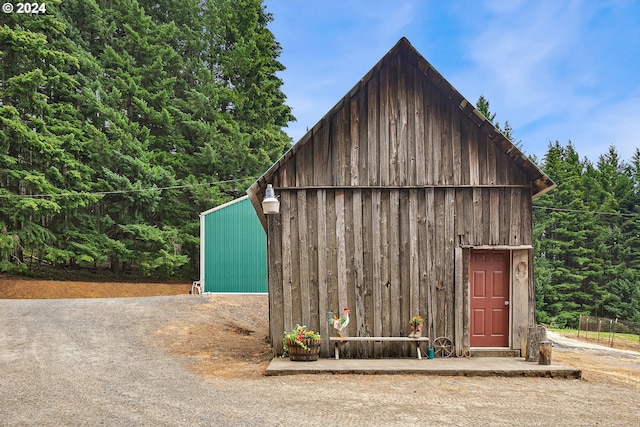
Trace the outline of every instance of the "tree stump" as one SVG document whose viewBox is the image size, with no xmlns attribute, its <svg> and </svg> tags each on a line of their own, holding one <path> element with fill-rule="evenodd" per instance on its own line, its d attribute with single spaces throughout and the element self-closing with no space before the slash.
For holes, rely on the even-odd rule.
<svg viewBox="0 0 640 427">
<path fill-rule="evenodd" d="M 539 341 L 539 359 L 538 363 L 541 365 L 551 365 L 552 347 L 552 343 L 549 341 Z"/>
<path fill-rule="evenodd" d="M 547 332 L 546 325 L 540 324 L 541 325 L 530 326 L 528 330 L 528 337 L 527 352 L 526 361 L 531 362 L 539 362 L 539 343 L 547 340 Z"/>
</svg>

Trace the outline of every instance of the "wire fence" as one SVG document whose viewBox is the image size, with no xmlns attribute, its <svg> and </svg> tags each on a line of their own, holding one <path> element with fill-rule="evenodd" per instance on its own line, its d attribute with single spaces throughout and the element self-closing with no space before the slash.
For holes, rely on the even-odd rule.
<svg viewBox="0 0 640 427">
<path fill-rule="evenodd" d="M 578 333 L 578 338 L 589 340 L 593 340 L 599 343 L 608 345 L 611 347 L 626 347 L 630 346 L 640 348 L 640 323 L 607 318 L 587 316 L 581 315 L 579 320 Z"/>
</svg>

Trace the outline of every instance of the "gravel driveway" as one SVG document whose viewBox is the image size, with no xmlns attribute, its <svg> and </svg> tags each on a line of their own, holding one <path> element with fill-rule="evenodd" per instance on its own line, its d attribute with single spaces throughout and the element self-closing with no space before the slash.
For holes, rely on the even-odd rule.
<svg viewBox="0 0 640 427">
<path fill-rule="evenodd" d="M 638 425 L 640 406 L 637 386 L 608 382 L 531 378 L 467 378 L 451 377 L 326 375 L 246 378 L 218 378 L 199 375 L 188 369 L 189 357 L 173 355 L 154 338 L 154 333 L 168 322 L 189 322 L 191 312 L 209 299 L 185 295 L 172 297 L 42 300 L 0 300 L 0 425 L 77 426 L 214 426 L 281 426 L 304 425 L 330 426 L 413 425 L 576 425 Z"/>
</svg>

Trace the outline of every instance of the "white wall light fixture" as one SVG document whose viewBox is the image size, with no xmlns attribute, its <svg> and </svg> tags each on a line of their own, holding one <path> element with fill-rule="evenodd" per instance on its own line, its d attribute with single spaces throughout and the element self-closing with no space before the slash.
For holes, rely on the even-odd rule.
<svg viewBox="0 0 640 427">
<path fill-rule="evenodd" d="M 262 202 L 263 213 L 267 215 L 272 214 L 278 214 L 280 209 L 280 204 L 278 199 L 276 198 L 274 188 L 273 190 L 272 184 L 267 184 L 267 187 L 265 191 L 265 196 Z"/>
</svg>

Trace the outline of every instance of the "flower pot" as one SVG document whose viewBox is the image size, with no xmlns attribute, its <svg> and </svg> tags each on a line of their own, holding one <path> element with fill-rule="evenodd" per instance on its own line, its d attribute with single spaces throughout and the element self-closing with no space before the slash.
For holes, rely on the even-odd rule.
<svg viewBox="0 0 640 427">
<path fill-rule="evenodd" d="M 303 340 L 304 344 L 309 348 L 306 349 L 299 345 L 296 341 L 287 339 L 287 344 L 289 357 L 291 361 L 317 361 L 319 356 L 321 341 L 321 339 L 315 340 Z"/>
</svg>

